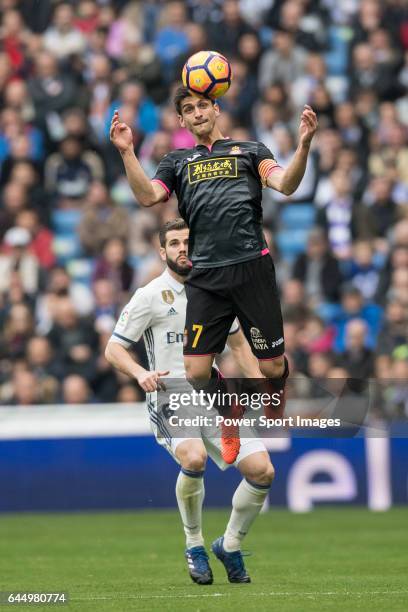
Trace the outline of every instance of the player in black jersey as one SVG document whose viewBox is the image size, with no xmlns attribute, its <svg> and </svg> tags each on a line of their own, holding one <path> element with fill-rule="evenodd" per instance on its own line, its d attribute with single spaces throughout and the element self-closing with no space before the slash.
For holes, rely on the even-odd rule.
<svg viewBox="0 0 408 612">
<path fill-rule="evenodd" d="M 174 191 L 178 198 L 179 212 L 190 228 L 189 256 L 192 262 L 192 271 L 185 284 L 188 299 L 184 353 L 187 377 L 192 381 L 210 380 L 214 355 L 222 351 L 233 320 L 237 316 L 254 354 L 258 359 L 261 372 L 265 377 L 274 381 L 274 388 L 283 394 L 288 367 L 284 352 L 283 326 L 274 268 L 262 231 L 262 187 L 270 187 L 288 196 L 298 188 L 304 174 L 311 142 L 317 128 L 317 118 L 310 106 L 305 106 L 300 119 L 298 146 L 291 162 L 285 169 L 279 166 L 270 150 L 261 143 L 233 141 L 222 134 L 216 121 L 221 111 L 217 103 L 209 99 L 193 95 L 188 89 L 182 87 L 177 90 L 174 100 L 181 125 L 189 130 L 198 144 L 192 149 L 175 150 L 162 158 L 153 181 L 146 176 L 134 153 L 131 128 L 119 120 L 118 111 L 114 114 L 111 126 L 111 140 L 121 153 L 130 185 L 140 204 L 149 207 L 167 200 Z"/>
</svg>

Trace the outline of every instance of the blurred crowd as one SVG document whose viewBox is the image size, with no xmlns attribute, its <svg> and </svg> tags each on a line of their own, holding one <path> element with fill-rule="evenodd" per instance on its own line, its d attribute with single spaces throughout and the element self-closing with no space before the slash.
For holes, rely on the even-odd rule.
<svg viewBox="0 0 408 612">
<path fill-rule="evenodd" d="M 293 376 L 392 380 L 381 403 L 383 410 L 408 414 L 408 318 L 408 8 L 405 0 L 85 0 L 0 0 L 0 320 L 0 400 L 1 404 L 74 403 L 140 400 L 142 395 L 136 384 L 112 371 L 102 354 L 119 312 L 133 291 L 161 273 L 162 264 L 157 255 L 157 229 L 178 213 L 175 198 L 156 209 L 142 209 L 129 189 L 119 155 L 109 142 L 108 129 L 114 108 L 132 128 L 136 151 L 146 172 L 152 177 L 162 156 L 172 149 L 194 145 L 191 135 L 180 127 L 171 99 L 186 58 L 200 49 L 217 49 L 230 59 L 234 76 L 230 90 L 222 100 L 221 131 L 235 140 L 262 140 L 284 167 L 295 150 L 300 112 L 306 102 L 318 113 L 319 127 L 302 185 L 290 199 L 270 190 L 264 192 L 265 233 L 275 260 L 282 295 L 287 353 Z M 239 375 L 227 352 L 220 358 L 226 375 Z M 134 348 L 139 361 L 146 360 L 141 342 Z M 292 225 L 285 226 L 292 211 Z"/>
</svg>

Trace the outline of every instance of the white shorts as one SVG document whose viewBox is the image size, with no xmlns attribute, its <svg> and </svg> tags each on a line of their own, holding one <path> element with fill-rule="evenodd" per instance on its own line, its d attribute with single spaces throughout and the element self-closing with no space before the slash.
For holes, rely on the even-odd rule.
<svg viewBox="0 0 408 612">
<path fill-rule="evenodd" d="M 155 393 L 147 394 L 146 400 L 151 426 L 157 442 L 167 450 L 178 464 L 179 462 L 175 454 L 178 446 L 187 440 L 202 440 L 209 456 L 222 471 L 231 466 L 223 460 L 221 454 L 221 440 L 220 429 L 212 425 L 190 426 L 183 433 L 183 437 L 177 436 L 178 431 L 169 427 L 167 419 L 162 411 L 166 404 L 166 395 Z M 254 435 L 251 438 L 251 430 L 245 427 L 245 437 L 241 437 L 241 448 L 236 460 L 232 465 L 236 466 L 245 458 L 255 453 L 267 450 L 262 440 Z M 189 418 L 202 415 L 207 416 L 211 415 L 204 406 L 188 406 L 178 412 L 179 417 L 185 416 Z"/>
</svg>

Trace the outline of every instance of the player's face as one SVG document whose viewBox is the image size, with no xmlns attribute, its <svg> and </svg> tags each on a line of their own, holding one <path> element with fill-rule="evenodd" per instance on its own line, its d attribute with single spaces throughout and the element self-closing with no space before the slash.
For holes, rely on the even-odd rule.
<svg viewBox="0 0 408 612">
<path fill-rule="evenodd" d="M 218 104 L 213 104 L 209 99 L 192 96 L 184 99 L 181 104 L 181 116 L 179 117 L 181 126 L 187 129 L 198 139 L 210 134 L 214 128 L 216 120 L 220 113 Z"/>
<path fill-rule="evenodd" d="M 185 229 L 181 230 L 171 230 L 166 233 L 166 243 L 165 247 L 160 249 L 161 258 L 165 261 L 170 269 L 181 276 L 187 276 L 191 269 L 191 264 L 188 258 L 188 245 L 189 229 Z"/>
</svg>

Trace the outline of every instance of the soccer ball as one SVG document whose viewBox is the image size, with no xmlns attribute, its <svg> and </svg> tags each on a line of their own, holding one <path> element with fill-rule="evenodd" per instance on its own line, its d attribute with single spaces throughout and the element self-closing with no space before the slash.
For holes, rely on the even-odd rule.
<svg viewBox="0 0 408 612">
<path fill-rule="evenodd" d="M 230 87 L 232 75 L 231 67 L 227 59 L 219 53 L 215 51 L 201 51 L 191 56 L 187 61 L 183 68 L 182 77 L 183 84 L 193 92 L 207 97 L 216 98 L 223 96 Z"/>
</svg>

